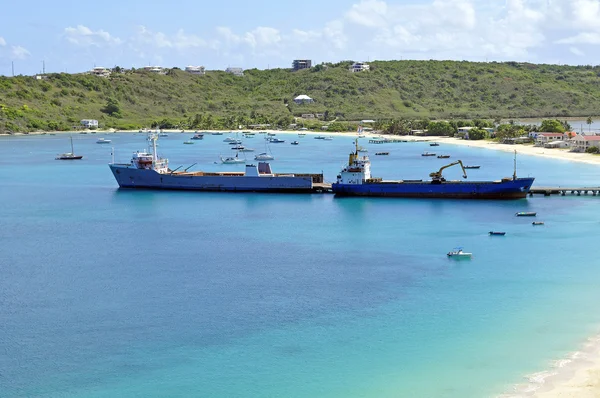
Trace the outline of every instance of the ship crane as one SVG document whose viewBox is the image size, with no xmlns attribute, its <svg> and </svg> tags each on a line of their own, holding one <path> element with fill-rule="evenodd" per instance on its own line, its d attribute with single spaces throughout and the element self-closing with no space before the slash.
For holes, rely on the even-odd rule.
<svg viewBox="0 0 600 398">
<path fill-rule="evenodd" d="M 457 165 L 460 165 L 462 169 L 463 173 L 463 178 L 467 179 L 467 175 L 466 170 L 461 160 L 456 160 L 458 161 L 453 162 L 442 167 L 436 172 L 433 172 L 429 175 L 432 179 L 432 183 L 441 183 L 445 181 L 445 179 L 442 174 L 442 171 L 447 168 Z"/>
</svg>

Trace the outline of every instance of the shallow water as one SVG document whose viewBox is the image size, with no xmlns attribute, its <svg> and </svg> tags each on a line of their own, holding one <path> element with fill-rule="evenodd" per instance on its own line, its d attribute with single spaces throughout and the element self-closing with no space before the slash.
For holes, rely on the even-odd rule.
<svg viewBox="0 0 600 398">
<path fill-rule="evenodd" d="M 595 244 L 599 223 L 597 215 L 598 197 L 540 197 L 510 202 L 357 198 L 335 198 L 330 195 L 231 194 L 119 190 L 106 164 L 111 160 L 111 145 L 94 144 L 101 135 L 74 135 L 75 152 L 86 156 L 82 161 L 53 161 L 56 153 L 71 150 L 66 136 L 0 137 L 1 219 L 0 292 L 0 393 L 9 396 L 64 396 L 85 397 L 146 396 L 433 397 L 477 397 L 498 395 L 573 350 L 598 330 L 599 319 L 592 304 L 600 300 Z M 322 172 L 332 182 L 352 147 L 350 137 L 324 141 L 285 135 L 286 143 L 271 145 L 274 172 Z M 424 143 L 368 145 L 369 152 L 390 151 L 390 157 L 371 156 L 373 175 L 388 178 L 423 178 L 449 161 L 419 156 L 431 147 Z M 159 152 L 170 158 L 171 168 L 199 163 L 192 169 L 239 170 L 244 166 L 215 164 L 219 155 L 233 152 L 220 136 L 209 136 L 194 145 L 181 144 L 192 135 L 176 133 L 160 140 Z M 536 176 L 536 185 L 598 185 L 598 167 L 519 155 L 519 174 Z M 446 145 L 434 148 L 482 169 L 468 170 L 470 179 L 494 179 L 512 175 L 513 155 L 504 152 Z M 128 161 L 131 152 L 146 145 L 142 134 L 111 134 L 117 161 Z M 450 261 L 444 254 L 457 245 L 475 254 L 471 261 Z M 546 225 L 533 228 L 530 218 L 515 218 L 516 211 L 536 211 Z M 246 142 L 258 150 L 264 144 L 260 135 Z M 460 170 L 452 167 L 444 175 L 459 179 Z M 505 237 L 489 237 L 489 230 L 507 231 Z M 302 141 L 297 147 L 288 144 L 293 138 Z"/>
</svg>

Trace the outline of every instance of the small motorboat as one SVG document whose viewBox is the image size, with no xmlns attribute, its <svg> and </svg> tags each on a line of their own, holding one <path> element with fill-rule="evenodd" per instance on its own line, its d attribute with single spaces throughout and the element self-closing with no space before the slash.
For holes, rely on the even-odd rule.
<svg viewBox="0 0 600 398">
<path fill-rule="evenodd" d="M 466 252 L 463 251 L 462 248 L 454 248 L 453 250 L 447 253 L 448 258 L 449 257 L 456 258 L 466 258 L 470 259 L 472 257 L 472 253 Z"/>
<path fill-rule="evenodd" d="M 195 140 L 202 140 L 204 135 L 203 133 L 197 133 L 190 139 Z"/>
<path fill-rule="evenodd" d="M 293 141 L 292 140 L 291 145 L 299 145 L 299 142 L 297 141 Z"/>
<path fill-rule="evenodd" d="M 210 134 L 215 135 L 223 135 L 223 133 L 221 132 L 213 132 Z"/>
<path fill-rule="evenodd" d="M 503 236 L 507 233 L 506 232 L 494 231 L 490 231 L 489 234 L 491 236 Z"/>
<path fill-rule="evenodd" d="M 318 135 L 313 138 L 316 139 L 325 140 L 326 137 L 324 136 Z"/>
<path fill-rule="evenodd" d="M 439 143 L 433 142 L 429 144 L 429 145 L 433 147 L 434 146 L 439 146 Z"/>
<path fill-rule="evenodd" d="M 450 155 L 438 155 L 437 158 L 440 159 L 445 159 L 450 158 Z"/>
<path fill-rule="evenodd" d="M 544 222 L 540 221 L 536 221 L 532 222 L 532 225 L 544 225 Z"/>
<path fill-rule="evenodd" d="M 183 144 L 190 145 L 190 144 L 194 144 L 194 141 L 186 140 L 188 141 L 184 141 Z"/>
<path fill-rule="evenodd" d="M 235 140 L 237 139 L 230 137 L 228 137 L 223 140 L 223 142 L 225 142 L 229 143 L 236 142 L 236 144 L 238 140 Z"/>
<path fill-rule="evenodd" d="M 420 155 L 422 156 L 436 156 L 436 154 L 435 153 L 425 152 Z"/>
<path fill-rule="evenodd" d="M 301 137 L 307 136 L 306 135 L 306 133 L 298 133 L 298 136 Z"/>
<path fill-rule="evenodd" d="M 238 145 L 240 144 L 233 146 L 232 145 L 231 149 L 236 150 L 240 150 L 240 151 L 246 148 L 242 145 Z"/>
<path fill-rule="evenodd" d="M 285 141 L 286 140 L 282 140 L 277 138 L 270 138 L 267 140 L 271 143 L 284 143 Z"/>
<path fill-rule="evenodd" d="M 110 139 L 100 138 L 95 142 L 98 144 L 110 144 L 112 141 Z"/>
<path fill-rule="evenodd" d="M 476 165 L 465 165 L 464 168 L 467 169 L 478 169 L 482 166 Z"/>
<path fill-rule="evenodd" d="M 380 155 L 382 156 L 389 155 L 389 152 L 376 152 L 375 155 Z"/>
<path fill-rule="evenodd" d="M 518 212 L 517 211 L 516 216 L 521 217 L 532 217 L 536 216 L 536 212 Z"/>
</svg>

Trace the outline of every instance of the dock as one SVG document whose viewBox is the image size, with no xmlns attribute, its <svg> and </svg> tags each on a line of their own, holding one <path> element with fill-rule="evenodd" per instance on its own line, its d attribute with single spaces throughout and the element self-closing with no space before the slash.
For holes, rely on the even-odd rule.
<svg viewBox="0 0 600 398">
<path fill-rule="evenodd" d="M 567 194 L 572 195 L 579 196 L 583 195 L 600 196 L 600 187 L 532 187 L 529 192 L 529 196 L 538 195 L 548 196 L 555 195 L 566 196 Z"/>
</svg>

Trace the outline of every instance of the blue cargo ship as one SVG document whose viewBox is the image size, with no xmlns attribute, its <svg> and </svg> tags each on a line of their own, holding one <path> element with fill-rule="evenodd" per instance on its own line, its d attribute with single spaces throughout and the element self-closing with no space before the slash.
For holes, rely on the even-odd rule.
<svg viewBox="0 0 600 398">
<path fill-rule="evenodd" d="M 270 192 L 293 193 L 307 193 L 318 192 L 322 190 L 323 174 L 277 174 L 272 172 L 269 163 L 247 164 L 244 172 L 193 172 L 170 170 L 167 159 L 158 157 L 156 150 L 157 136 L 153 134 L 148 137 L 152 148 L 144 152 L 135 152 L 130 163 L 118 164 L 113 162 L 109 166 L 120 188 L 164 189 L 169 190 L 221 191 L 234 192 Z"/>
<path fill-rule="evenodd" d="M 458 180 L 448 181 L 441 175 L 444 169 L 460 164 L 463 172 L 463 178 L 467 178 L 467 173 L 462 161 L 458 160 L 442 167 L 438 171 L 430 173 L 431 180 L 386 180 L 371 177 L 369 156 L 359 156 L 358 149 L 358 144 L 356 140 L 356 150 L 350 154 L 348 163 L 337 177 L 337 181 L 332 184 L 332 191 L 338 196 L 370 196 L 393 197 L 422 198 L 488 199 L 516 199 L 525 198 L 534 182 L 534 178 L 516 178 L 516 157 L 515 161 L 515 168 L 512 178 L 504 178 L 494 181 L 462 181 Z"/>
</svg>

